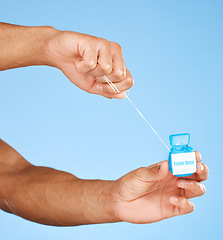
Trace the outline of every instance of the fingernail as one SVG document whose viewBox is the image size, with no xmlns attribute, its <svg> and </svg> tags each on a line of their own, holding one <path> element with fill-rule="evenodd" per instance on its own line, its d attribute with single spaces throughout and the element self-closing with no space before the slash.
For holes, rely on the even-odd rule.
<svg viewBox="0 0 223 240">
<path fill-rule="evenodd" d="M 169 203 L 176 204 L 178 200 L 178 198 L 176 197 L 170 197 L 169 201 L 171 202 Z"/>
<path fill-rule="evenodd" d="M 97 89 L 95 89 L 97 93 L 98 94 L 103 94 L 104 93 L 104 89 L 102 85 L 98 85 L 94 87 Z"/>
<path fill-rule="evenodd" d="M 179 182 L 179 186 L 184 187 L 188 184 L 188 181 L 184 179 L 180 179 Z"/>
<path fill-rule="evenodd" d="M 126 78 L 126 66 L 124 69 L 124 74 Z"/>
<path fill-rule="evenodd" d="M 200 152 L 199 151 L 200 159 L 202 159 L 202 156 Z"/>
<path fill-rule="evenodd" d="M 124 92 L 118 93 L 119 95 L 120 97 L 121 95 L 121 99 L 124 99 L 126 96 Z"/>
<path fill-rule="evenodd" d="M 161 164 L 157 164 L 155 165 L 150 166 L 147 168 L 150 168 L 153 173 L 153 174 L 157 174 L 161 167 Z"/>
<path fill-rule="evenodd" d="M 205 169 L 204 168 L 203 164 L 200 164 L 200 170 L 201 172 Z"/>
</svg>

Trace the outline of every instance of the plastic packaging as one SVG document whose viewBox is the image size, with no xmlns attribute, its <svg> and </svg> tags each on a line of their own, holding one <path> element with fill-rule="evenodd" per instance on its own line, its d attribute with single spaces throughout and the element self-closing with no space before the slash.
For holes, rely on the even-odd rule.
<svg viewBox="0 0 223 240">
<path fill-rule="evenodd" d="M 172 147 L 170 150 L 168 161 L 169 163 L 169 169 L 172 174 L 179 177 L 189 176 L 196 172 L 197 165 L 195 153 L 192 147 L 188 146 L 190 141 L 190 136 L 187 132 L 182 134 L 177 134 L 171 135 L 169 136 L 170 144 Z"/>
</svg>

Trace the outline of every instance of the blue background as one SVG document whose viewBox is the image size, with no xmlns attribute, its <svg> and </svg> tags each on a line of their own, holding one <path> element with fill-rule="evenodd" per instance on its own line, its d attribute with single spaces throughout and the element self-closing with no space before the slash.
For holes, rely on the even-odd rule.
<svg viewBox="0 0 223 240">
<path fill-rule="evenodd" d="M 223 2 L 219 0 L 207 1 L 202 0 L 174 1 L 88 1 L 67 1 L 0 1 L 0 21 L 24 25 L 50 25 L 61 30 L 71 30 L 101 37 L 118 42 L 122 47 L 126 63 L 136 82 L 130 92 L 130 97 L 168 144 L 168 136 L 173 133 L 190 132 L 192 146 L 203 154 L 203 161 L 210 167 L 210 176 L 206 183 L 207 191 L 204 196 L 192 200 L 195 204 L 195 211 L 190 214 L 147 225 L 137 225 L 126 223 L 106 224 L 63 228 L 43 226 L 0 211 L 0 239 L 39 239 L 160 239 L 199 239 L 222 238 L 222 167 L 222 132 L 223 46 Z M 151 130 L 140 117 L 127 100 L 109 100 L 99 96 L 87 94 L 71 84 L 59 70 L 49 67 L 39 66 L 0 72 L 0 137 L 11 145 L 33 164 L 53 167 L 70 172 L 81 178 L 115 179 L 136 168 L 153 164 L 167 158 L 168 152 Z"/>
</svg>

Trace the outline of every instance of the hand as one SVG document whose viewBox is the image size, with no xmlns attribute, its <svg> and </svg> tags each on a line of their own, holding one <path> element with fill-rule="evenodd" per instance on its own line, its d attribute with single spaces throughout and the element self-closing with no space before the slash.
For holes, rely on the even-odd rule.
<svg viewBox="0 0 223 240">
<path fill-rule="evenodd" d="M 116 181 L 113 186 L 113 190 L 115 193 L 115 215 L 118 221 L 125 221 L 133 223 L 150 223 L 162 220 L 168 218 L 189 213 L 194 210 L 194 204 L 187 199 L 200 196 L 205 193 L 205 186 L 199 181 L 205 181 L 208 177 L 208 168 L 205 164 L 201 163 L 201 156 L 199 152 L 196 152 L 197 164 L 197 172 L 189 177 L 179 178 L 171 174 L 168 169 L 168 162 L 166 161 L 147 167 L 142 167 L 127 174 Z"/>
<path fill-rule="evenodd" d="M 58 68 L 67 76 L 70 81 L 83 90 L 91 93 L 101 95 L 108 98 L 118 98 L 120 99 L 125 97 L 124 92 L 133 86 L 133 79 L 129 71 L 127 70 L 123 59 L 121 47 L 116 43 L 92 36 L 79 33 L 64 31 L 56 31 L 47 41 L 47 54 L 51 65 Z M 114 83 L 121 93 L 116 94 L 101 76 L 105 75 Z"/>
</svg>

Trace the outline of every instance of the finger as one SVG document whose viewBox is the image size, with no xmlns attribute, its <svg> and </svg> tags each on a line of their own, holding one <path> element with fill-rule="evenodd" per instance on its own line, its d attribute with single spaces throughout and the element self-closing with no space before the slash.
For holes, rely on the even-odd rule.
<svg viewBox="0 0 223 240">
<path fill-rule="evenodd" d="M 97 62 L 97 64 L 96 68 L 86 73 L 88 74 L 88 75 L 96 77 L 98 76 L 109 75 L 112 71 L 112 55 L 111 48 L 109 44 L 104 44 L 102 48 L 99 51 Z"/>
<path fill-rule="evenodd" d="M 197 162 L 201 162 L 202 158 L 202 156 L 200 152 L 196 151 L 195 150 L 195 154 Z"/>
<path fill-rule="evenodd" d="M 91 48 L 93 47 L 87 46 L 84 52 L 81 60 L 76 62 L 75 64 L 76 70 L 80 73 L 84 74 L 96 68 L 97 64 L 98 50 L 95 48 Z"/>
<path fill-rule="evenodd" d="M 197 169 L 195 174 L 194 175 L 194 179 L 198 180 L 199 181 L 204 181 L 208 178 L 209 174 L 209 170 L 206 164 L 200 162 L 198 163 L 197 164 Z"/>
<path fill-rule="evenodd" d="M 107 98 L 110 99 L 116 98 L 117 99 L 121 99 L 125 98 L 125 93 L 123 92 L 116 94 L 103 94 L 102 96 Z"/>
<path fill-rule="evenodd" d="M 104 84 L 100 83 L 97 81 L 92 85 L 88 92 L 91 93 L 97 94 L 110 98 L 115 98 L 120 99 L 125 98 L 125 91 L 132 87 L 133 83 L 133 79 L 129 71 L 127 69 L 127 76 L 125 80 L 123 82 L 115 84 L 116 88 L 121 92 L 118 94 L 114 93 L 117 92 L 107 83 Z M 96 80 L 98 79 L 97 77 Z"/>
<path fill-rule="evenodd" d="M 134 81 L 129 71 L 127 69 L 127 76 L 123 81 L 118 83 L 114 83 L 114 84 L 119 91 L 121 92 L 126 91 L 132 87 L 134 83 Z M 114 89 L 112 89 L 110 85 L 106 83 L 101 85 L 103 88 L 104 92 L 110 94 L 114 93 Z"/>
<path fill-rule="evenodd" d="M 112 99 L 112 98 L 121 99 L 125 98 L 125 92 L 116 93 L 113 91 L 112 93 L 108 93 L 104 91 L 103 84 L 95 82 L 88 91 L 89 93 L 94 94 L 100 95 L 107 98 Z"/>
<path fill-rule="evenodd" d="M 170 197 L 170 199 L 169 200 L 172 205 L 176 207 L 173 212 L 174 216 L 186 214 L 192 212 L 194 209 L 194 204 L 187 199 L 182 197 Z"/>
<path fill-rule="evenodd" d="M 120 82 L 124 80 L 126 78 L 127 72 L 126 66 L 123 58 L 122 51 L 121 47 L 116 43 L 110 43 L 110 47 L 111 53 L 112 56 L 110 60 L 112 60 L 112 71 L 108 74 L 101 74 L 100 76 L 100 72 L 99 70 L 97 77 L 95 74 L 97 81 L 98 82 L 102 83 L 106 83 L 106 82 L 102 76 L 105 75 L 114 83 Z M 91 74 L 95 72 L 93 71 L 89 73 Z"/>
<path fill-rule="evenodd" d="M 206 192 L 204 184 L 201 183 L 195 180 L 179 178 L 178 180 L 177 178 L 177 186 L 184 190 L 184 194 L 186 198 L 192 198 L 200 196 L 201 196 Z"/>
<path fill-rule="evenodd" d="M 125 198 L 125 200 L 133 200 L 145 195 L 146 194 L 150 191 L 154 191 L 154 189 L 160 187 L 157 183 L 168 175 L 168 161 L 164 161 L 157 164 L 147 167 L 142 167 L 135 170 L 129 173 L 117 180 L 117 183 L 124 189 L 129 189 L 131 190 Z"/>
<path fill-rule="evenodd" d="M 120 82 L 126 78 L 126 74 L 127 74 L 126 70 L 126 66 L 123 58 L 121 46 L 116 43 L 112 43 L 111 48 L 113 58 L 112 67 L 112 73 L 107 76 L 113 83 Z"/>
<path fill-rule="evenodd" d="M 146 167 L 142 167 L 137 169 L 132 172 L 134 174 L 134 178 L 139 181 L 148 183 L 148 182 L 161 180 L 162 179 L 166 177 L 168 173 L 168 162 L 166 161 L 162 161 L 162 162 Z"/>
<path fill-rule="evenodd" d="M 193 179 L 194 179 L 198 181 L 204 181 L 208 178 L 209 172 L 209 170 L 206 164 L 202 163 L 201 162 L 202 157 L 200 153 L 197 151 L 195 151 L 195 154 L 197 162 L 197 167 L 196 172 L 191 176 L 186 178 Z"/>
</svg>

